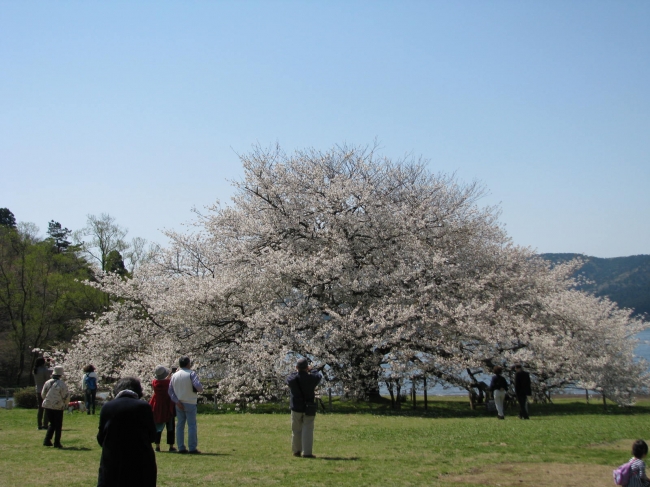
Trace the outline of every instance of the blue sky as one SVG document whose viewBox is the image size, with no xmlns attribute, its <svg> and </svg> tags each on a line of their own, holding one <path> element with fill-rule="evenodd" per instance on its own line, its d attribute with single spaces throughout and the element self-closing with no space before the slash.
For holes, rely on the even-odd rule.
<svg viewBox="0 0 650 487">
<path fill-rule="evenodd" d="M 378 139 L 384 155 L 397 158 L 407 154 L 426 157 L 433 172 L 455 173 L 461 181 L 481 181 L 490 192 L 481 203 L 501 205 L 501 220 L 515 243 L 546 252 L 576 252 L 605 257 L 650 253 L 650 1 L 449 2 L 339 1 L 16 2 L 0 0 L 0 207 L 9 207 L 19 221 L 35 222 L 44 232 L 51 218 L 74 230 L 83 226 L 87 214 L 109 213 L 133 235 L 164 243 L 160 228 L 178 229 L 192 218 L 191 208 L 228 200 L 233 191 L 228 181 L 243 176 L 237 154 L 278 142 L 287 151 L 311 146 L 324 150 L 336 144 L 367 145 Z"/>
</svg>

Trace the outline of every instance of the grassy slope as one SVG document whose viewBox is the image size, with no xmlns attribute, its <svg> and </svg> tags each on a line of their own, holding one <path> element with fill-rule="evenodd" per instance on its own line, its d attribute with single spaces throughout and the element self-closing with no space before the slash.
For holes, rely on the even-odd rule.
<svg viewBox="0 0 650 487">
<path fill-rule="evenodd" d="M 519 421 L 512 415 L 502 422 L 480 411 L 470 412 L 464 402 L 446 401 L 436 402 L 430 417 L 373 414 L 369 411 L 357 414 L 324 414 L 317 417 L 314 449 L 317 459 L 299 459 L 291 457 L 289 418 L 288 414 L 199 414 L 199 447 L 206 455 L 192 457 L 163 453 L 157 454 L 159 482 L 161 486 L 231 485 L 446 485 L 441 474 L 465 472 L 476 466 L 510 462 L 585 464 L 616 466 L 626 460 L 627 452 L 621 450 L 618 440 L 647 436 L 650 403 L 643 403 L 627 411 L 613 407 L 605 414 L 600 405 L 587 405 L 565 400 L 559 404 L 532 407 L 532 421 Z M 65 415 L 62 442 L 66 448 L 62 451 L 41 447 L 43 432 L 35 429 L 35 411 L 15 409 L 10 411 L 0 410 L 0 485 L 86 486 L 94 485 L 101 451 L 95 440 L 98 417 L 79 414 Z"/>
</svg>

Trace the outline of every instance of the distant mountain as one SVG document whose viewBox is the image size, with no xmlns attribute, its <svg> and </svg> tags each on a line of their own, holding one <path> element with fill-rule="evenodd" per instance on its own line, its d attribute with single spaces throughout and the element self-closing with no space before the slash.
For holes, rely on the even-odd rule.
<svg viewBox="0 0 650 487">
<path fill-rule="evenodd" d="M 650 316 L 650 255 L 638 255 L 626 257 L 608 258 L 601 258 L 586 256 L 581 254 L 561 253 L 540 254 L 542 258 L 554 263 L 562 263 L 577 257 L 582 258 L 586 263 L 575 273 L 585 277 L 591 284 L 581 285 L 580 289 L 590 292 L 598 296 L 607 296 L 621 307 L 634 309 L 637 316 L 646 313 Z"/>
</svg>

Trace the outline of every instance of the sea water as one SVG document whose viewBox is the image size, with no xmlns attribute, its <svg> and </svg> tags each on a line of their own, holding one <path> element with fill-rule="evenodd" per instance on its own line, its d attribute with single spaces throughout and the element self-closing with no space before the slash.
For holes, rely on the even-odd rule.
<svg viewBox="0 0 650 487">
<path fill-rule="evenodd" d="M 641 359 L 645 359 L 650 365 L 650 328 L 638 334 L 637 338 L 639 342 L 635 350 L 635 355 Z M 435 386 L 427 388 L 429 395 L 448 396 L 452 396 L 467 395 L 467 391 L 464 389 L 456 387 L 449 387 L 445 388 L 442 384 L 436 384 Z M 584 393 L 584 389 L 568 389 L 564 392 L 571 393 Z M 490 378 L 489 376 L 476 377 L 489 384 Z M 382 383 L 381 394 L 385 395 L 389 394 L 388 391 Z M 406 387 L 401 390 L 407 394 L 411 391 L 409 383 Z M 419 390 L 417 394 L 422 394 Z M 421 388 L 421 382 L 419 384 Z"/>
</svg>

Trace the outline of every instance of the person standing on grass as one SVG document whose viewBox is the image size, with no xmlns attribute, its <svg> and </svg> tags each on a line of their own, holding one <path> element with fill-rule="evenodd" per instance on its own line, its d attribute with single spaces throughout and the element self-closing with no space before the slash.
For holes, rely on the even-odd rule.
<svg viewBox="0 0 650 487">
<path fill-rule="evenodd" d="M 114 399 L 104 404 L 101 408 L 97 438 L 98 444 L 102 447 L 102 451 L 98 475 L 97 487 L 155 487 L 157 480 L 157 468 L 155 454 L 151 445 L 156 439 L 156 429 L 152 410 L 147 402 L 140 400 L 143 394 L 140 381 L 133 377 L 118 379 L 113 389 Z"/>
<path fill-rule="evenodd" d="M 322 375 L 318 371 L 314 371 L 309 367 L 309 363 L 306 358 L 302 358 L 297 361 L 296 367 L 296 371 L 287 377 L 286 382 L 290 390 L 290 400 L 292 435 L 292 453 L 296 457 L 313 458 L 313 436 L 315 416 L 315 410 L 313 415 L 308 415 L 308 404 L 315 404 L 315 389 L 322 379 Z"/>
<path fill-rule="evenodd" d="M 530 374 L 524 370 L 522 364 L 515 364 L 515 393 L 520 407 L 519 418 L 529 420 L 528 407 L 528 396 L 532 395 Z"/>
<path fill-rule="evenodd" d="M 98 378 L 93 365 L 90 364 L 83 368 L 84 374 L 82 380 L 82 390 L 84 391 L 84 395 L 86 410 L 89 416 L 91 413 L 91 406 L 92 408 L 92 414 L 95 414 L 95 409 L 97 386 Z"/>
<path fill-rule="evenodd" d="M 642 460 L 648 455 L 648 446 L 644 440 L 636 440 L 632 447 L 632 452 L 633 458 L 629 461 L 631 462 L 630 469 L 631 474 L 629 484 L 628 482 L 628 487 L 650 487 L 650 481 L 645 472 L 646 463 Z"/>
<path fill-rule="evenodd" d="M 504 402 L 508 388 L 508 384 L 506 380 L 502 375 L 503 370 L 501 366 L 495 366 L 493 370 L 494 375 L 492 377 L 490 389 L 492 391 L 498 415 L 498 419 L 502 420 L 505 419 L 504 410 Z"/>
<path fill-rule="evenodd" d="M 171 376 L 171 371 L 162 365 L 156 367 L 154 374 L 156 378 L 153 380 L 152 385 L 154 392 L 149 402 L 152 409 L 156 426 L 157 434 L 155 442 L 156 446 L 155 450 L 159 452 L 162 434 L 162 430 L 166 427 L 167 431 L 167 442 L 170 452 L 178 451 L 174 448 L 175 438 L 175 419 L 174 414 L 175 410 L 175 406 L 168 393 Z"/>
<path fill-rule="evenodd" d="M 55 366 L 52 377 L 45 383 L 42 390 L 43 401 L 42 405 L 45 410 L 46 417 L 49 422 L 49 424 L 43 444 L 45 446 L 53 446 L 56 448 L 63 448 L 60 442 L 61 438 L 63 415 L 64 411 L 67 407 L 70 400 L 70 394 L 66 385 L 62 379 L 65 370 L 60 366 Z M 54 443 L 52 443 L 52 437 L 54 437 Z"/>
<path fill-rule="evenodd" d="M 203 391 L 203 387 L 195 371 L 191 370 L 191 361 L 189 357 L 184 356 L 179 359 L 180 369 L 172 375 L 168 391 L 169 396 L 176 406 L 176 415 L 178 419 L 176 430 L 176 435 L 178 447 L 178 453 L 200 454 L 201 453 L 197 448 L 198 444 L 197 425 L 197 407 L 198 393 Z M 189 450 L 185 448 L 184 432 L 186 422 L 188 429 L 188 446 Z"/>
<path fill-rule="evenodd" d="M 52 370 L 46 366 L 46 361 L 43 357 L 39 357 L 36 359 L 33 373 L 35 382 L 35 389 L 38 407 L 37 420 L 38 430 L 48 429 L 48 420 L 46 415 L 44 415 L 44 409 L 42 405 L 43 400 L 42 391 L 44 384 L 52 377 Z"/>
</svg>

